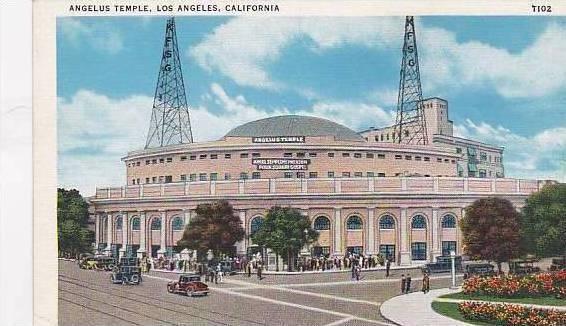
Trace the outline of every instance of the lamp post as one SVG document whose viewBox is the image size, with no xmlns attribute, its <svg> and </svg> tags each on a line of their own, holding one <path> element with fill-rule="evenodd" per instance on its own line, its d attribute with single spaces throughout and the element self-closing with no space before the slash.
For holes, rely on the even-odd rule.
<svg viewBox="0 0 566 326">
<path fill-rule="evenodd" d="M 455 260 L 456 254 L 454 250 L 451 250 L 450 252 L 451 264 L 451 270 L 452 284 L 450 288 L 451 289 L 457 289 L 456 282 Z"/>
</svg>

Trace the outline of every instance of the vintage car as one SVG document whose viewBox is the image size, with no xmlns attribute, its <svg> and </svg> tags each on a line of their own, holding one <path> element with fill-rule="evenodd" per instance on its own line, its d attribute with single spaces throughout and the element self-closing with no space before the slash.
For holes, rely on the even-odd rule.
<svg viewBox="0 0 566 326">
<path fill-rule="evenodd" d="M 487 277 L 498 275 L 496 274 L 494 265 L 487 263 L 472 263 L 467 265 L 466 264 L 465 270 L 464 279 L 466 279 L 472 276 Z"/>
<path fill-rule="evenodd" d="M 222 261 L 219 262 L 219 263 L 221 267 L 221 271 L 222 271 L 224 275 L 235 275 L 236 273 L 235 262 L 226 260 Z"/>
<path fill-rule="evenodd" d="M 110 278 L 113 284 L 125 284 L 138 285 L 142 280 L 140 267 L 134 266 L 122 266 L 118 267 L 114 267 L 112 272 Z"/>
<path fill-rule="evenodd" d="M 539 267 L 533 265 L 536 262 L 538 262 L 538 259 L 532 258 L 527 258 L 525 259 L 514 259 L 509 261 L 509 273 L 516 275 L 525 275 L 530 274 L 537 273 L 541 271 Z"/>
<path fill-rule="evenodd" d="M 103 256 L 99 256 L 97 257 L 87 257 L 79 261 L 79 267 L 83 269 L 96 270 L 103 270 L 108 271 L 112 270 L 116 263 L 115 259 L 111 257 Z"/>
<path fill-rule="evenodd" d="M 178 281 L 172 281 L 167 284 L 167 291 L 170 293 L 176 293 L 185 294 L 189 296 L 202 295 L 207 295 L 209 290 L 207 285 L 201 281 L 200 275 L 196 274 L 181 274 Z"/>
<path fill-rule="evenodd" d="M 427 263 L 422 267 L 422 271 L 429 274 L 432 273 L 436 273 L 451 272 L 451 256 L 436 256 L 436 262 L 432 263 Z M 462 256 L 455 256 L 455 267 L 457 273 L 463 271 L 462 264 Z"/>
<path fill-rule="evenodd" d="M 566 259 L 565 257 L 561 257 L 559 258 L 554 258 L 553 257 L 552 262 L 549 268 L 549 271 L 559 271 L 565 269 L 566 269 Z"/>
</svg>

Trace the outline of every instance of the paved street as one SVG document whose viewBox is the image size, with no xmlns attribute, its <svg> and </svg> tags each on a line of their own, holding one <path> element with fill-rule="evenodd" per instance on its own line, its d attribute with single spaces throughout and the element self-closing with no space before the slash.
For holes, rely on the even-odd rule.
<svg viewBox="0 0 566 326">
<path fill-rule="evenodd" d="M 385 279 L 382 271 L 364 272 L 362 281 L 352 282 L 349 273 L 333 273 L 302 275 L 268 275 L 262 281 L 242 275 L 226 277 L 225 283 L 217 285 L 209 284 L 211 291 L 208 296 L 191 298 L 183 295 L 171 294 L 166 291 L 166 282 L 170 279 L 175 279 L 177 275 L 168 273 L 154 273 L 144 276 L 143 283 L 137 286 L 110 284 L 110 273 L 82 270 L 74 262 L 59 261 L 59 324 L 64 326 L 85 325 L 294 325 L 390 325 L 379 313 L 379 304 L 399 293 L 399 277 L 403 270 L 394 271 L 392 278 Z M 451 281 L 448 275 L 435 275 L 431 281 L 431 288 L 447 287 Z M 420 272 L 412 270 L 414 289 L 420 289 Z"/>
</svg>

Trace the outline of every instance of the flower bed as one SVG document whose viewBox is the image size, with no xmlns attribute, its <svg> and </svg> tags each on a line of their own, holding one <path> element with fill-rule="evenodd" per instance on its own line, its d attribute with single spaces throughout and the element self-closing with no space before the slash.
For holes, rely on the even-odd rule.
<svg viewBox="0 0 566 326">
<path fill-rule="evenodd" d="M 537 325 L 544 326 L 555 326 L 566 325 L 566 313 L 550 309 L 536 309 L 518 305 L 508 304 L 499 304 L 472 302 L 467 301 L 458 304 L 458 311 L 467 319 L 475 321 L 485 322 L 497 325 L 514 326 L 533 326 Z"/>
<path fill-rule="evenodd" d="M 557 272 L 534 274 L 520 277 L 518 276 L 500 276 L 483 278 L 479 277 L 472 277 L 466 280 L 462 286 L 464 294 L 489 295 L 506 298 L 521 297 L 532 297 L 553 295 L 559 298 L 566 298 L 566 271 L 562 270 Z"/>
</svg>

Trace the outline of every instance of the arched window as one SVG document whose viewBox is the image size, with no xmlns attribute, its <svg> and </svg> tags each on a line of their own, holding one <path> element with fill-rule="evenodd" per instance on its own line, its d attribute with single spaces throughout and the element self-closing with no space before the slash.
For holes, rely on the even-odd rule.
<svg viewBox="0 0 566 326">
<path fill-rule="evenodd" d="M 350 230 L 358 230 L 362 229 L 362 221 L 360 217 L 356 215 L 352 215 L 354 216 L 350 216 L 347 221 L 347 229 Z"/>
<path fill-rule="evenodd" d="M 161 218 L 157 217 L 155 218 L 153 218 L 151 224 L 151 230 L 160 230 L 161 228 Z"/>
<path fill-rule="evenodd" d="M 173 231 L 177 231 L 185 229 L 184 228 L 184 222 L 182 218 L 178 216 L 177 216 L 172 219 L 172 227 Z"/>
<path fill-rule="evenodd" d="M 263 217 L 259 216 L 257 216 L 253 218 L 250 223 L 250 233 L 253 234 L 258 231 L 261 226 L 262 225 L 264 220 Z"/>
<path fill-rule="evenodd" d="M 118 230 L 122 230 L 122 216 L 118 216 L 117 218 L 116 216 L 115 225 L 115 229 Z"/>
<path fill-rule="evenodd" d="M 140 218 L 136 216 L 132 218 L 132 230 L 135 231 L 139 231 L 140 229 Z"/>
<path fill-rule="evenodd" d="M 323 216 L 320 216 L 316 218 L 314 222 L 314 229 L 317 230 L 329 230 L 330 228 L 330 221 L 327 217 Z"/>
<path fill-rule="evenodd" d="M 426 220 L 424 216 L 420 215 L 415 215 L 412 219 L 411 225 L 412 229 L 425 229 L 426 227 Z"/>
<path fill-rule="evenodd" d="M 442 228 L 455 228 L 456 226 L 456 220 L 455 216 L 451 214 L 446 214 L 442 219 L 441 224 Z"/>
<path fill-rule="evenodd" d="M 395 227 L 395 221 L 393 217 L 389 215 L 385 215 L 381 217 L 379 223 L 379 229 L 394 229 Z"/>
</svg>

